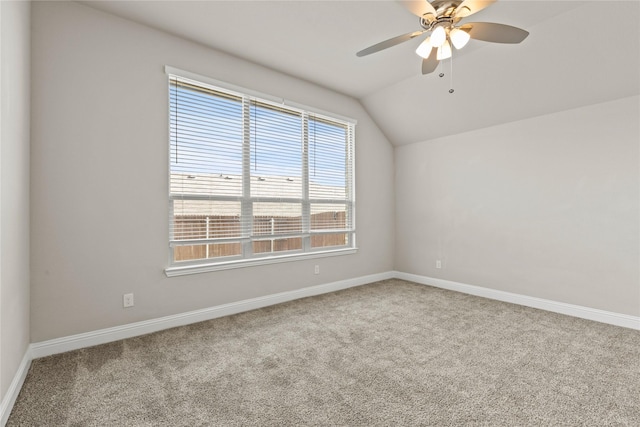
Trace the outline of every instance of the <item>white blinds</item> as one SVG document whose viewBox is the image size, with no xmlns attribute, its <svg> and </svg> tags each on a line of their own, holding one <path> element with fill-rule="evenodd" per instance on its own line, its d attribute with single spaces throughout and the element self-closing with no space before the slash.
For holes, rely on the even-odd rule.
<svg viewBox="0 0 640 427">
<path fill-rule="evenodd" d="M 302 198 L 303 137 L 303 127 L 302 114 L 297 111 L 293 111 L 252 100 L 250 104 L 249 124 L 250 130 L 250 149 L 251 155 L 250 166 L 251 196 L 256 197 L 263 197 Z"/>
<path fill-rule="evenodd" d="M 208 263 L 297 252 L 310 252 L 333 247 L 354 247 L 354 219 L 353 164 L 354 124 L 219 88 L 174 75 L 169 75 L 170 171 L 170 241 L 173 262 Z"/>
</svg>

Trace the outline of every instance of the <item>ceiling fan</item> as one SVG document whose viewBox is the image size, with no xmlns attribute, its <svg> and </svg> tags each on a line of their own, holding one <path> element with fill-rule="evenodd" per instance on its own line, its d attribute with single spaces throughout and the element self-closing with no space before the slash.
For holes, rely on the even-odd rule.
<svg viewBox="0 0 640 427">
<path fill-rule="evenodd" d="M 529 34 L 526 30 L 503 24 L 483 22 L 460 23 L 461 20 L 493 4 L 497 0 L 434 0 L 430 2 L 426 0 L 399 1 L 407 10 L 419 17 L 419 22 L 421 29 L 380 42 L 360 51 L 355 55 L 362 57 L 383 50 L 427 33 L 430 33 L 415 51 L 422 59 L 422 74 L 428 74 L 434 71 L 441 60 L 452 57 L 452 46 L 459 50 L 463 48 L 470 39 L 474 39 L 488 42 L 516 44 L 522 42 Z"/>
</svg>

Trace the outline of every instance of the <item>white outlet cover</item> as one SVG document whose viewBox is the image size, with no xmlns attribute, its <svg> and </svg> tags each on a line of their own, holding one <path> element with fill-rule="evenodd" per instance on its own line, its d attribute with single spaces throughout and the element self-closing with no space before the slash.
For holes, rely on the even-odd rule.
<svg viewBox="0 0 640 427">
<path fill-rule="evenodd" d="M 128 293 L 130 294 L 124 294 L 123 297 L 123 307 L 125 307 L 125 308 L 134 306 L 134 297 L 133 293 Z"/>
</svg>

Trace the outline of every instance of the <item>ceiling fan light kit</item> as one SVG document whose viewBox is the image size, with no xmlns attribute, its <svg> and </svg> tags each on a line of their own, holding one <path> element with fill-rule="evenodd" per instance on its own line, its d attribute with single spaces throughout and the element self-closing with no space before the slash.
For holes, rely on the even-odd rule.
<svg viewBox="0 0 640 427">
<path fill-rule="evenodd" d="M 463 48 L 467 44 L 470 39 L 470 35 L 462 29 L 458 28 L 452 28 L 449 33 L 449 37 L 451 41 L 455 48 L 459 50 Z"/>
<path fill-rule="evenodd" d="M 430 56 L 431 51 L 433 50 L 433 46 L 431 45 L 430 36 L 428 36 L 418 47 L 416 50 L 416 53 L 423 58 L 426 59 Z"/>
<path fill-rule="evenodd" d="M 437 26 L 433 31 L 430 37 L 430 42 L 432 46 L 437 48 L 443 45 L 443 44 L 446 40 L 447 37 L 446 32 L 443 26 Z"/>
<path fill-rule="evenodd" d="M 503 24 L 483 22 L 477 22 L 460 24 L 461 20 L 493 4 L 497 0 L 434 0 L 430 2 L 426 0 L 399 1 L 407 10 L 418 17 L 421 29 L 389 39 L 357 52 L 357 57 L 365 56 L 388 48 L 428 33 L 427 38 L 416 48 L 416 54 L 422 58 L 422 74 L 432 73 L 437 67 L 439 62 L 445 59 L 452 58 L 452 46 L 460 50 L 472 39 L 489 42 L 514 44 L 522 42 L 529 34 L 526 30 Z M 452 88 L 449 93 L 454 93 Z M 436 50 L 435 56 L 432 50 Z"/>
<path fill-rule="evenodd" d="M 438 61 L 453 57 L 452 56 L 452 53 L 451 46 L 447 40 L 445 40 L 445 42 L 437 49 L 437 53 L 436 57 Z"/>
</svg>

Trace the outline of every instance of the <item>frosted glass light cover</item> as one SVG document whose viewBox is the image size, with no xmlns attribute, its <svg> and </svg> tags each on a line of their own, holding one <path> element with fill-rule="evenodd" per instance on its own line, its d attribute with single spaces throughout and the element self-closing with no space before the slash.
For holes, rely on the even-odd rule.
<svg viewBox="0 0 640 427">
<path fill-rule="evenodd" d="M 427 37 L 418 47 L 415 52 L 420 56 L 425 59 L 429 57 L 431 52 L 433 48 L 430 42 L 430 37 Z"/>
<path fill-rule="evenodd" d="M 465 31 L 458 28 L 453 28 L 450 32 L 449 36 L 452 43 L 458 50 L 463 48 L 467 44 L 470 39 L 470 35 Z"/>
<path fill-rule="evenodd" d="M 448 41 L 445 40 L 444 44 L 438 48 L 437 53 L 437 59 L 440 60 L 446 59 L 451 57 L 452 55 L 451 46 Z"/>
<path fill-rule="evenodd" d="M 430 42 L 432 47 L 439 47 L 443 45 L 443 44 L 446 40 L 446 33 L 444 28 L 440 26 L 433 31 L 433 32 L 430 37 Z"/>
</svg>

